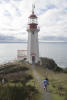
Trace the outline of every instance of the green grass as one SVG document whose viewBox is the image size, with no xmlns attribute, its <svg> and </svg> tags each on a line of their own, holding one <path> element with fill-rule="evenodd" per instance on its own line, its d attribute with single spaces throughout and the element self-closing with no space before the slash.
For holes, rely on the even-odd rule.
<svg viewBox="0 0 67 100">
<path fill-rule="evenodd" d="M 26 92 L 26 91 L 30 92 L 32 96 L 32 100 L 43 100 L 43 97 L 42 92 L 40 86 L 40 85 L 37 80 L 35 76 L 33 75 L 32 70 L 33 70 L 31 65 L 27 63 L 23 62 L 19 61 L 21 62 L 15 62 L 3 65 L 1 66 L 4 66 L 4 69 L 0 70 L 1 73 L 2 71 L 1 75 L 3 76 L 3 75 L 5 71 L 5 79 L 7 80 L 5 84 L 4 83 L 3 87 L 0 81 L 0 86 L 4 88 L 2 89 L 0 89 L 0 92 L 4 92 L 4 94 L 5 96 L 3 97 L 6 97 L 5 92 L 6 94 L 6 89 L 4 89 L 8 87 L 12 88 L 11 91 L 14 91 L 12 90 L 14 86 L 15 87 L 17 88 L 17 94 L 19 90 L 19 93 L 20 91 L 19 97 L 20 95 L 22 91 L 22 90 Z M 52 70 L 48 70 L 48 69 L 41 66 L 35 66 L 35 71 L 36 69 L 37 74 L 40 78 L 41 81 L 43 81 L 47 76 L 49 80 L 49 88 L 52 95 L 54 99 L 55 100 L 66 100 L 65 98 L 67 95 L 66 96 L 67 84 L 67 74 L 60 72 L 61 73 L 50 71 Z M 24 97 L 24 100 L 28 100 L 27 96 L 25 99 Z M 0 77 L 0 79 L 4 78 L 2 77 Z M 1 100 L 5 100 L 7 99 L 3 99 Z M 26 93 L 25 96 L 27 95 Z M 9 100 L 11 100 L 10 98 Z"/>
<path fill-rule="evenodd" d="M 24 62 L 18 61 L 20 62 L 15 62 L 2 65 L 4 68 L 0 70 L 1 73 L 0 73 L 2 77 L 0 77 L 0 80 L 2 80 L 3 76 L 4 73 L 5 77 L 4 75 L 5 80 L 7 80 L 3 86 L 0 81 L 0 88 L 1 86 L 0 91 L 0 99 L 3 100 L 9 100 L 7 99 L 12 100 L 16 100 L 20 97 L 19 96 L 21 97 L 20 100 L 23 98 L 25 99 L 23 100 L 28 100 L 28 96 L 31 95 L 32 95 L 32 100 L 42 100 L 42 94 L 40 90 L 39 83 L 38 82 L 33 75 L 32 70 L 32 68 L 30 64 Z M 8 95 L 8 97 L 6 93 L 10 94 Z M 17 98 L 14 97 L 17 96 Z M 13 93 L 14 91 L 14 95 Z M 16 99 L 13 99 L 14 98 Z"/>
<path fill-rule="evenodd" d="M 49 81 L 49 88 L 52 95 L 54 99 L 55 100 L 65 100 L 67 99 L 63 99 L 67 96 L 66 94 L 67 88 L 67 74 L 60 72 L 61 73 L 50 71 L 52 70 L 49 70 L 46 68 L 41 67 L 43 66 L 34 67 L 36 68 L 36 70 L 40 76 L 42 81 L 43 80 L 47 77 L 48 77 Z"/>
<path fill-rule="evenodd" d="M 62 97 L 56 94 L 52 94 L 52 95 L 54 99 L 55 100 L 64 100 L 64 97 Z"/>
</svg>

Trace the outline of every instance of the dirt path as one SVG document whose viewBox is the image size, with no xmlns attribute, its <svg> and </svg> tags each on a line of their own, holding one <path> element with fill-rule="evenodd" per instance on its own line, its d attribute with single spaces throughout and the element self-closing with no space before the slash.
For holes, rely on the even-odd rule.
<svg viewBox="0 0 67 100">
<path fill-rule="evenodd" d="M 52 96 L 51 96 L 50 92 L 48 92 L 44 91 L 42 82 L 39 75 L 38 74 L 35 69 L 35 66 L 32 66 L 34 78 L 35 77 L 39 83 L 39 85 L 40 85 L 43 96 L 43 100 L 53 100 Z"/>
</svg>

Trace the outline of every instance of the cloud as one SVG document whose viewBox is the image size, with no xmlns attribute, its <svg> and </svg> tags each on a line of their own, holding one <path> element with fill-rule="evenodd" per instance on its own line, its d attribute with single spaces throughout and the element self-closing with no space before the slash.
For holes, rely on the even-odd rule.
<svg viewBox="0 0 67 100">
<path fill-rule="evenodd" d="M 47 37 L 51 36 L 56 37 L 67 37 L 67 0 L 0 0 L 0 34 L 7 35 L 5 36 L 10 36 L 18 38 L 18 39 L 27 40 L 28 36 L 28 34 L 26 30 L 27 29 L 28 17 L 31 13 L 32 9 L 32 4 L 35 3 L 35 13 L 38 17 L 38 22 L 40 27 L 39 38 L 40 40 L 44 39 L 41 37 L 46 37 L 47 35 Z"/>
<path fill-rule="evenodd" d="M 50 36 L 51 35 L 51 36 L 53 35 L 53 36 L 66 36 L 67 37 L 67 34 L 66 34 L 67 33 L 67 13 L 64 10 L 53 9 L 48 11 L 49 11 L 39 17 L 41 19 L 39 19 L 40 20 L 40 27 L 43 27 L 41 28 L 41 32 L 40 32 L 43 36 L 45 36 L 47 35 Z M 42 33 L 41 32 L 42 32 Z"/>
<path fill-rule="evenodd" d="M 4 11 L 4 16 L 11 16 L 10 12 L 7 10 Z"/>
</svg>

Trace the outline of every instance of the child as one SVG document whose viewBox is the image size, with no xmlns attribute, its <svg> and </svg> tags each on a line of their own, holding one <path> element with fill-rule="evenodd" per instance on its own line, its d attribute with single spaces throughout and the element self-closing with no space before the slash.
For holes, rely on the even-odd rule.
<svg viewBox="0 0 67 100">
<path fill-rule="evenodd" d="M 48 78 L 47 78 L 43 81 L 44 85 L 44 90 L 48 91 L 47 90 L 47 86 L 49 83 L 48 82 Z"/>
</svg>

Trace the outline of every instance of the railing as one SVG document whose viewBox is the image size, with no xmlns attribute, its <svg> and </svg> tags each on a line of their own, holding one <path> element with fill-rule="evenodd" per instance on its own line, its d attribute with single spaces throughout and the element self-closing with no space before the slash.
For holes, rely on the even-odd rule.
<svg viewBox="0 0 67 100">
<path fill-rule="evenodd" d="M 36 30 L 35 29 L 41 30 L 40 29 L 40 27 L 39 26 L 35 27 L 33 27 L 27 26 L 27 30 L 32 29 Z"/>
</svg>

